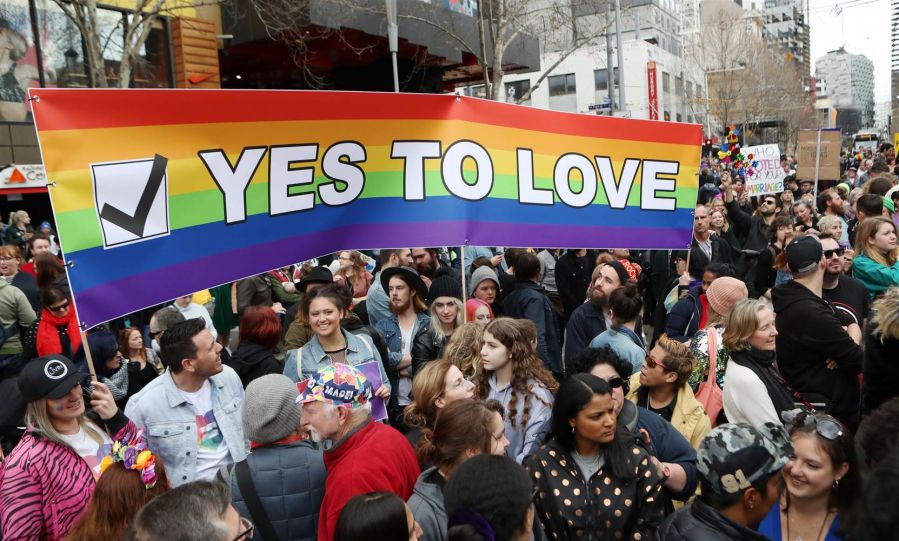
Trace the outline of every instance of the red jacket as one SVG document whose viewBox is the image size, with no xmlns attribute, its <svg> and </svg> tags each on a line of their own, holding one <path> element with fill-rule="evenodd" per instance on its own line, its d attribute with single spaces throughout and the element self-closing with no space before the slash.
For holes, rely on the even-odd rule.
<svg viewBox="0 0 899 541">
<path fill-rule="evenodd" d="M 324 496 L 320 514 L 318 536 L 319 541 L 329 541 L 333 539 L 339 514 L 348 500 L 354 496 L 375 491 L 391 492 L 406 500 L 410 497 L 420 471 L 417 458 L 410 444 L 399 431 L 382 423 L 370 422 L 335 448 L 324 453 L 324 460 L 327 471 Z"/>
</svg>

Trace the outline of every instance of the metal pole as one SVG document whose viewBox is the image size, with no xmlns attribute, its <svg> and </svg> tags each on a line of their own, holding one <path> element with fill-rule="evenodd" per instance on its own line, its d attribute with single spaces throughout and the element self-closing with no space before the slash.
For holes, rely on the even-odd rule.
<svg viewBox="0 0 899 541">
<path fill-rule="evenodd" d="M 608 96 L 610 104 L 610 114 L 616 110 L 614 95 L 612 51 L 611 37 L 610 8 L 607 12 L 606 21 L 606 45 L 607 67 L 607 82 Z"/>
<path fill-rule="evenodd" d="M 817 202 L 818 196 L 818 191 L 820 156 L 821 134 L 821 130 L 818 128 L 817 133 L 816 157 L 815 168 L 814 198 L 815 202 Z"/>
<path fill-rule="evenodd" d="M 709 85 L 708 72 L 704 71 L 705 85 L 705 92 L 706 114 L 705 113 L 706 121 L 706 125 L 707 137 L 711 138 L 712 134 L 710 124 L 710 102 Z"/>
<path fill-rule="evenodd" d="M 398 26 L 397 19 L 396 0 L 385 0 L 388 34 L 389 49 L 391 53 L 392 61 L 392 71 L 394 88 L 394 92 L 399 92 L 397 57 L 398 47 Z"/>
<path fill-rule="evenodd" d="M 618 68 L 618 80 L 619 106 L 621 111 L 627 111 L 625 92 L 625 84 L 623 55 L 621 31 L 621 23 L 620 0 L 615 0 L 616 37 Z"/>
</svg>

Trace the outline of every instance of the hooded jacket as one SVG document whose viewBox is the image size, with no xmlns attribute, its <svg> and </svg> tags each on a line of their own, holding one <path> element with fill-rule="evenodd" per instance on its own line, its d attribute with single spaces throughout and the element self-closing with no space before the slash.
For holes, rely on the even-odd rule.
<svg viewBox="0 0 899 541">
<path fill-rule="evenodd" d="M 281 374 L 284 368 L 284 362 L 275 358 L 272 350 L 255 343 L 241 342 L 230 360 L 230 365 L 238 375 L 245 389 L 252 380 L 267 374 Z"/>
<path fill-rule="evenodd" d="M 665 326 L 665 331 L 670 338 L 682 342 L 687 342 L 698 332 L 699 324 L 701 318 L 702 304 L 699 298 L 701 289 L 697 287 L 692 289 L 682 298 L 675 304 L 668 316 Z"/>
<path fill-rule="evenodd" d="M 419 524 L 423 531 L 422 539 L 430 541 L 447 541 L 447 524 L 448 520 L 444 502 L 443 486 L 445 483 L 435 465 L 422 472 L 415 484 L 412 495 L 407 502 L 415 519 Z"/>
<path fill-rule="evenodd" d="M 734 522 L 700 500 L 695 500 L 692 505 L 676 512 L 663 522 L 657 533 L 658 541 L 770 541 L 768 537 Z"/>
<path fill-rule="evenodd" d="M 853 425 L 858 417 L 860 395 L 859 390 L 858 375 L 862 370 L 863 352 L 843 328 L 841 322 L 832 306 L 796 280 L 775 287 L 772 291 L 773 308 L 776 314 L 776 326 L 778 333 L 776 340 L 778 367 L 789 385 L 811 402 L 823 397 L 827 412 L 849 425 Z M 828 359 L 834 360 L 837 364 L 836 370 L 827 369 L 826 363 Z"/>
</svg>

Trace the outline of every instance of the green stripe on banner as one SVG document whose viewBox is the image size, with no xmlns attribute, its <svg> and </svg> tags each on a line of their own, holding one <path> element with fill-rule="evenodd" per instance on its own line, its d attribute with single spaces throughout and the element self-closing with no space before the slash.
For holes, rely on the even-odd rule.
<svg viewBox="0 0 899 541">
<path fill-rule="evenodd" d="M 221 192 L 217 190 L 208 190 L 169 197 L 170 222 L 173 230 L 224 221 L 224 210 Z M 58 216 L 59 228 L 67 233 L 64 239 L 66 251 L 70 253 L 103 245 L 101 233 L 93 208 L 63 213 Z M 401 198 L 403 193 L 402 178 L 399 172 L 376 172 L 366 174 L 366 183 L 360 198 Z M 246 192 L 247 210 L 248 216 L 268 213 L 268 182 L 250 184 Z M 518 199 L 517 175 L 497 175 L 495 185 L 489 197 L 500 199 Z M 450 197 L 438 171 L 429 171 L 425 173 L 426 193 L 429 197 Z M 696 188 L 677 188 L 674 192 L 678 208 L 692 208 L 695 204 Z M 317 176 L 313 185 L 298 187 L 290 190 L 291 194 L 308 193 L 321 184 L 333 181 L 325 176 Z M 629 195 L 627 206 L 639 206 L 641 196 L 638 185 L 634 185 Z M 549 178 L 535 178 L 534 187 L 540 189 L 553 189 L 553 180 Z M 604 190 L 599 189 L 593 204 L 604 205 L 608 203 Z M 464 176 L 469 181 L 474 181 L 474 171 L 465 171 Z M 572 181 L 572 189 L 580 189 L 580 181 Z M 316 203 L 320 203 L 320 198 L 316 194 Z M 556 194 L 553 201 L 560 202 Z"/>
</svg>

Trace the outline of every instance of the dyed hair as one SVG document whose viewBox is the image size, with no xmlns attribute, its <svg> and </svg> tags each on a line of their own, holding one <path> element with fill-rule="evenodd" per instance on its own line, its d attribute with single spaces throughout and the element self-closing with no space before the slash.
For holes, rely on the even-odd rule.
<svg viewBox="0 0 899 541">
<path fill-rule="evenodd" d="M 407 541 L 409 537 L 410 526 L 407 522 L 406 506 L 403 500 L 398 496 L 388 492 L 370 492 L 352 497 L 344 506 L 340 513 L 335 528 L 333 541 L 367 541 L 372 539 L 372 533 L 377 531 L 377 538 L 386 541 Z"/>
<path fill-rule="evenodd" d="M 466 451 L 474 450 L 481 454 L 490 454 L 494 437 L 490 430 L 490 422 L 496 412 L 502 417 L 502 405 L 494 400 L 484 401 L 465 399 L 452 402 L 438 413 L 433 430 L 425 428 L 417 450 L 420 459 L 425 463 L 434 464 L 445 469 L 447 474 L 460 465 L 466 458 Z"/>
<path fill-rule="evenodd" d="M 507 415 L 509 423 L 513 428 L 517 424 L 522 428 L 526 427 L 529 420 L 531 400 L 527 399 L 532 396 L 538 400 L 543 400 L 531 392 L 527 379 L 534 379 L 553 393 L 557 390 L 558 385 L 539 357 L 528 339 L 522 334 L 520 326 L 512 318 L 502 317 L 490 322 L 484 329 L 485 334 L 489 332 L 495 339 L 505 346 L 511 355 L 512 371 L 511 392 Z M 476 396 L 483 398 L 489 395 L 490 371 L 482 370 L 475 376 Z M 524 407 L 519 417 L 516 404 L 519 394 L 524 396 Z M 485 340 L 483 334 L 479 343 L 479 350 Z"/>
<path fill-rule="evenodd" d="M 133 326 L 122 330 L 119 334 L 118 343 L 118 350 L 127 356 L 130 355 L 130 347 L 128 343 L 132 333 L 137 333 L 142 336 L 141 331 Z M 146 349 L 142 347 L 138 355 L 141 360 L 145 361 L 147 360 Z M 129 356 L 129 360 L 138 360 L 136 359 L 131 359 Z"/>
<path fill-rule="evenodd" d="M 436 400 L 443 394 L 446 385 L 445 380 L 447 374 L 453 363 L 447 359 L 443 358 L 425 364 L 413 378 L 412 387 L 413 401 L 404 409 L 404 422 L 409 426 L 422 428 L 432 426 L 439 409 L 436 405 Z"/>
<path fill-rule="evenodd" d="M 758 312 L 769 308 L 765 301 L 749 298 L 738 301 L 731 312 L 727 317 L 725 323 L 725 331 L 723 337 L 723 344 L 730 351 L 746 350 L 750 348 L 747 340 L 757 331 L 759 324 Z"/>
<path fill-rule="evenodd" d="M 680 342 L 669 338 L 667 333 L 663 333 L 659 338 L 656 345 L 666 352 L 666 358 L 664 362 L 670 371 L 676 373 L 677 377 L 675 384 L 679 389 L 691 376 L 695 360 L 694 354 L 690 351 L 689 344 Z"/>
<path fill-rule="evenodd" d="M 51 253 L 49 252 L 35 256 L 34 263 L 36 274 L 36 282 L 39 288 L 43 289 L 49 287 L 58 276 L 65 274 L 65 268 L 59 258 Z"/>
<path fill-rule="evenodd" d="M 257 344 L 267 349 L 273 349 L 278 343 L 281 338 L 281 324 L 279 316 L 268 306 L 249 306 L 242 314 L 239 324 L 239 343 L 252 343 Z"/>
<path fill-rule="evenodd" d="M 566 451 L 571 452 L 575 450 L 575 435 L 570 422 L 582 410 L 587 406 L 595 395 L 611 397 L 612 392 L 606 380 L 587 373 L 580 373 L 569 377 L 562 383 L 552 409 L 551 431 L 547 439 L 552 438 Z M 632 463 L 632 455 L 630 442 L 632 438 L 626 428 L 616 423 L 616 434 L 614 440 L 601 448 L 606 464 L 610 466 L 615 478 L 621 482 L 628 483 L 634 479 L 635 464 Z"/>
<path fill-rule="evenodd" d="M 465 308 L 468 322 L 473 322 L 475 319 L 475 312 L 482 306 L 486 307 L 488 311 L 489 319 L 492 320 L 496 318 L 489 304 L 484 301 L 479 299 L 471 298 L 466 301 Z"/>
<path fill-rule="evenodd" d="M 876 262 L 888 267 L 892 267 L 899 258 L 899 248 L 894 249 L 892 252 L 884 253 L 873 246 L 868 244 L 868 239 L 873 239 L 882 225 L 887 224 L 896 232 L 896 225 L 890 220 L 881 216 L 867 218 L 859 224 L 856 234 L 856 240 L 855 245 L 857 250 L 859 250 L 869 258 Z"/>
<path fill-rule="evenodd" d="M 443 356 L 457 366 L 466 378 L 475 378 L 480 370 L 480 343 L 483 330 L 482 326 L 472 322 L 468 322 L 456 329 L 444 347 Z"/>
<path fill-rule="evenodd" d="M 162 460 L 158 455 L 154 455 L 157 480 L 153 488 L 147 490 L 141 480 L 139 471 L 126 469 L 123 462 L 115 462 L 104 471 L 97 482 L 91 499 L 84 513 L 66 538 L 67 541 L 90 541 L 103 539 L 114 540 L 122 539 L 129 524 L 140 509 L 154 498 L 170 490 L 170 485 Z"/>
</svg>

